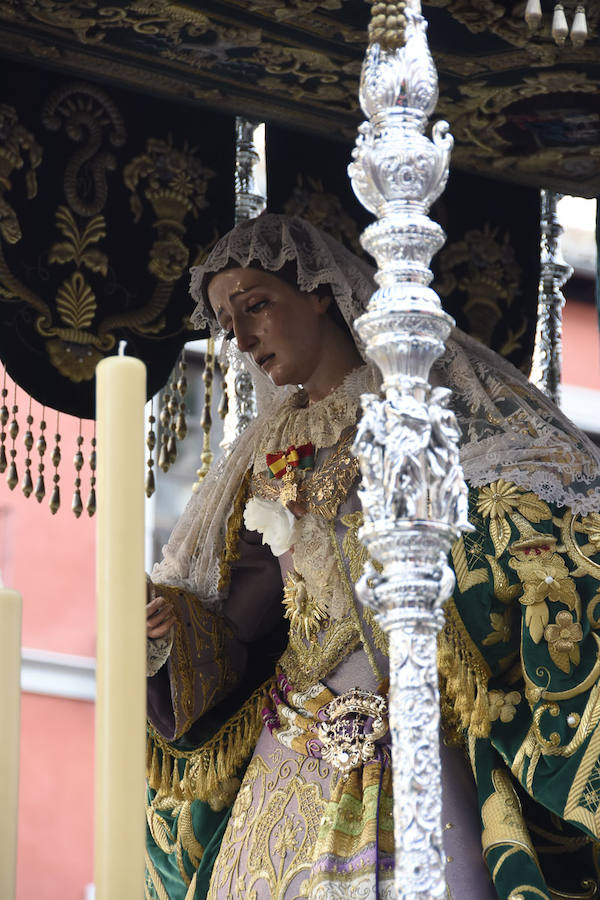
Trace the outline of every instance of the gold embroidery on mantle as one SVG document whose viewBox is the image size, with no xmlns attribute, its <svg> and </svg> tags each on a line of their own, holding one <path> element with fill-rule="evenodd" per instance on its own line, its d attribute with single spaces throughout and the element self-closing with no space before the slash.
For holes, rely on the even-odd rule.
<svg viewBox="0 0 600 900">
<path fill-rule="evenodd" d="M 234 500 L 233 508 L 228 520 L 225 538 L 225 545 L 219 563 L 219 574 L 218 591 L 222 590 L 229 584 L 231 577 L 231 563 L 240 558 L 238 547 L 240 534 L 243 524 L 244 507 L 248 499 L 251 470 L 247 470 Z"/>
<path fill-rule="evenodd" d="M 361 643 L 365 652 L 372 671 L 379 683 L 383 680 L 383 674 L 380 670 L 374 656 L 373 649 L 364 630 L 360 615 L 357 606 L 358 601 L 349 582 L 344 561 L 339 546 L 336 532 L 335 523 L 331 522 L 329 524 L 331 541 L 331 545 L 334 549 L 338 572 L 350 611 L 359 635 Z"/>
<path fill-rule="evenodd" d="M 466 555 L 464 539 L 461 536 L 452 547 L 451 552 L 458 588 L 461 593 L 465 592 L 476 585 L 486 583 L 488 579 L 488 574 L 485 568 L 479 568 L 469 571 Z"/>
<path fill-rule="evenodd" d="M 309 642 L 313 642 L 320 629 L 327 618 L 326 606 L 319 598 L 309 594 L 303 578 L 296 571 L 290 571 L 286 581 L 283 594 L 284 616 L 290 620 L 290 630 L 297 631 Z"/>
<path fill-rule="evenodd" d="M 366 548 L 360 541 L 357 533 L 364 523 L 364 517 L 362 511 L 359 511 L 345 515 L 340 518 L 341 523 L 347 527 L 347 531 L 343 539 L 342 547 L 344 555 L 348 558 L 351 580 L 356 583 L 363 574 L 365 564 L 368 558 L 368 552 Z"/>
<path fill-rule="evenodd" d="M 576 565 L 576 569 L 571 573 L 573 577 L 579 577 L 586 574 L 591 576 L 597 580 L 600 579 L 600 565 L 589 557 L 589 553 L 595 554 L 599 552 L 596 542 L 597 524 L 596 519 L 591 516 L 586 516 L 583 520 L 578 516 L 573 516 L 571 512 L 567 511 L 560 521 L 561 537 L 568 555 Z M 576 533 L 582 533 L 587 534 L 591 541 L 581 547 L 576 538 Z"/>
<path fill-rule="evenodd" d="M 369 558 L 367 550 L 358 537 L 358 532 L 364 522 L 364 514 L 360 510 L 341 517 L 340 522 L 348 528 L 342 542 L 342 551 L 348 561 L 351 579 L 355 584 L 363 574 L 365 565 Z M 389 655 L 389 638 L 377 622 L 374 612 L 370 607 L 364 606 L 362 612 L 364 622 L 370 627 L 375 647 L 385 655 Z M 372 560 L 374 567 L 378 569 L 379 564 Z"/>
<path fill-rule="evenodd" d="M 274 679 L 270 678 L 256 690 L 232 717 L 210 738 L 198 749 L 190 751 L 178 750 L 148 725 L 146 768 L 149 786 L 162 796 L 188 800 L 196 799 L 209 803 L 214 810 L 221 810 L 231 802 L 230 789 L 235 787 L 237 772 L 252 753 L 263 727 L 262 713 L 266 694 L 274 686 Z"/>
<path fill-rule="evenodd" d="M 597 658 L 591 670 L 583 680 L 569 689 L 562 691 L 550 691 L 532 681 L 527 672 L 524 665 L 522 667 L 523 675 L 527 688 L 527 698 L 535 702 L 540 699 L 544 699 L 550 701 L 566 700 L 571 699 L 590 689 L 600 677 L 600 638 L 594 633 L 593 633 L 597 646 Z M 547 675 L 549 680 L 549 672 L 545 670 Z"/>
<path fill-rule="evenodd" d="M 151 804 L 147 806 L 146 815 L 149 830 L 155 843 L 162 852 L 169 855 L 174 853 L 179 873 L 187 887 L 190 883 L 190 877 L 187 873 L 183 861 L 183 852 L 187 852 L 191 865 L 195 868 L 200 864 L 205 848 L 197 841 L 193 827 L 191 809 L 193 801 L 177 799 L 172 796 L 156 795 Z M 171 831 L 161 813 L 166 813 L 170 816 L 177 817 L 175 832 Z"/>
<path fill-rule="evenodd" d="M 536 854 L 526 825 L 522 815 L 521 805 L 507 770 L 495 768 L 492 772 L 492 780 L 494 787 L 494 791 L 483 804 L 481 812 L 483 826 L 482 839 L 482 846 L 485 858 L 494 847 L 506 844 L 514 844 L 527 853 L 535 860 Z"/>
<path fill-rule="evenodd" d="M 360 644 L 360 634 L 355 623 L 349 615 L 339 620 L 329 620 L 316 639 L 305 641 L 298 630 L 290 630 L 288 646 L 280 658 L 280 665 L 296 691 L 304 691 L 322 679 Z"/>
</svg>

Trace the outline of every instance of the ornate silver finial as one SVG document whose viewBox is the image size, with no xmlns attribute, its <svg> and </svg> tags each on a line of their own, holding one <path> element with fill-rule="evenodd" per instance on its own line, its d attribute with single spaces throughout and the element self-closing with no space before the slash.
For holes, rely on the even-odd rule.
<svg viewBox="0 0 600 900">
<path fill-rule="evenodd" d="M 256 141 L 255 135 L 260 123 L 237 116 L 235 125 L 236 133 L 235 193 L 235 224 L 257 216 L 266 209 L 266 197 L 259 170 L 261 166 L 261 153 Z"/>
<path fill-rule="evenodd" d="M 462 529 L 467 528 L 467 490 L 459 463 L 457 422 L 448 405 L 450 390 L 429 385 L 431 365 L 442 353 L 454 321 L 442 309 L 438 295 L 431 289 L 431 258 L 445 242 L 444 231 L 427 216 L 430 206 L 446 187 L 452 140 L 445 122 L 435 124 L 430 140 L 424 132 L 438 97 L 437 75 L 426 41 L 426 26 L 418 0 L 408 0 L 404 10 L 404 45 L 369 45 L 361 76 L 360 101 L 368 120 L 360 126 L 349 174 L 358 199 L 378 218 L 363 233 L 361 243 L 378 261 L 377 289 L 366 312 L 355 324 L 370 356 L 383 373 L 382 395 L 369 394 L 362 397 L 363 413 L 353 448 L 361 463 L 364 522 L 360 535 L 371 556 L 384 566 L 381 575 L 371 569 L 360 583 L 360 594 L 390 637 L 390 720 L 393 743 L 394 816 L 397 896 L 409 900 L 440 898 L 446 895 L 441 822 L 441 781 L 439 751 L 439 705 L 436 640 L 443 618 L 442 605 L 451 592 L 455 579 L 447 564 L 447 553 Z"/>
</svg>

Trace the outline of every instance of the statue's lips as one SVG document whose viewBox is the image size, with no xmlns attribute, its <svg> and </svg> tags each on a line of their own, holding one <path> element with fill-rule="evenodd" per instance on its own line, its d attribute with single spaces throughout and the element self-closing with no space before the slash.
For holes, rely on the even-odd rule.
<svg viewBox="0 0 600 900">
<path fill-rule="evenodd" d="M 273 353 L 263 356 L 257 360 L 258 364 L 261 368 L 266 369 L 274 359 L 275 355 Z"/>
</svg>

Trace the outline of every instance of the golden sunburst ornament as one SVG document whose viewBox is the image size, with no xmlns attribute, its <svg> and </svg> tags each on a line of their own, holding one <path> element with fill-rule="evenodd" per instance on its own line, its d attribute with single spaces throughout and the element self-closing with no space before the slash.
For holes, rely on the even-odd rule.
<svg viewBox="0 0 600 900">
<path fill-rule="evenodd" d="M 307 640 L 312 641 L 323 626 L 328 617 L 327 611 L 324 602 L 310 595 L 302 576 L 295 571 L 288 573 L 283 595 L 284 614 L 290 621 L 291 628 L 302 633 Z"/>
</svg>

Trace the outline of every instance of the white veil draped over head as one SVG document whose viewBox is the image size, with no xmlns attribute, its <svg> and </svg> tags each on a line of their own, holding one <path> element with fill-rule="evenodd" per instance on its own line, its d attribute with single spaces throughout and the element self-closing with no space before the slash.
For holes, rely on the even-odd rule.
<svg viewBox="0 0 600 900">
<path fill-rule="evenodd" d="M 192 320 L 198 328 L 209 326 L 212 335 L 223 334 L 207 300 L 207 288 L 212 276 L 225 269 L 253 267 L 276 274 L 289 262 L 296 266 L 298 290 L 309 293 L 326 284 L 360 350 L 360 342 L 353 329 L 353 321 L 366 310 L 369 299 L 376 287 L 372 268 L 341 244 L 301 218 L 271 214 L 265 214 L 239 224 L 218 241 L 203 264 L 192 268 L 191 293 L 197 304 Z M 163 550 L 163 560 L 152 569 L 153 582 L 178 586 L 195 592 L 205 606 L 219 610 L 228 589 L 218 590 L 220 558 L 224 547 L 227 520 L 242 479 L 252 462 L 256 437 L 264 427 L 274 409 L 289 396 L 289 387 L 277 388 L 249 354 L 240 353 L 232 340 L 229 351 L 238 354 L 251 375 L 256 389 L 258 417 L 230 447 L 228 455 L 217 462 L 192 496 Z"/>
<path fill-rule="evenodd" d="M 451 403 L 462 430 L 461 457 L 466 479 L 476 487 L 502 478 L 534 492 L 548 502 L 571 506 L 574 512 L 584 514 L 600 509 L 600 452 L 565 416 L 516 369 L 480 343 L 455 329 L 447 344 L 446 354 L 434 366 L 434 378 L 454 391 Z M 191 294 L 198 303 L 192 319 L 199 328 L 208 325 L 214 335 L 220 330 L 208 303 L 206 290 L 212 276 L 228 267 L 252 267 L 277 274 L 290 261 L 296 266 L 298 290 L 309 293 L 322 285 L 329 285 L 334 300 L 362 352 L 361 344 L 353 329 L 354 320 L 366 310 L 369 299 L 376 288 L 373 269 L 331 237 L 299 217 L 265 214 L 240 224 L 219 240 L 203 264 L 192 269 Z M 259 405 L 259 416 L 234 443 L 228 455 L 215 465 L 191 498 L 163 551 L 164 559 L 153 568 L 153 582 L 178 586 L 195 592 L 203 604 L 218 611 L 225 595 L 218 590 L 220 558 L 224 547 L 227 520 L 243 477 L 252 462 L 255 441 L 274 407 L 287 397 L 288 390 L 275 388 L 265 374 L 242 353 L 256 386 Z"/>
</svg>

